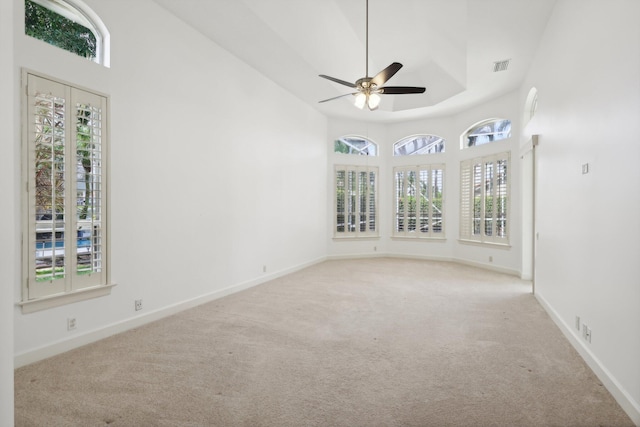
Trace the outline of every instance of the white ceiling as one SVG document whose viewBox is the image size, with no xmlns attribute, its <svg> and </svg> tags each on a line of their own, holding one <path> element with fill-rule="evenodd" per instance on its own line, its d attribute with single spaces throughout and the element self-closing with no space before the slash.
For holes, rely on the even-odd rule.
<svg viewBox="0 0 640 427">
<path fill-rule="evenodd" d="M 373 76 L 393 62 L 401 62 L 404 66 L 387 84 L 394 86 L 425 86 L 425 94 L 397 95 L 384 95 L 378 111 L 359 110 L 353 106 L 353 97 L 347 97 L 319 104 L 318 101 L 351 92 L 349 88 L 318 77 L 321 73 L 351 82 L 365 76 L 366 30 L 365 0 L 153 0 L 275 82 L 328 116 L 385 121 L 396 121 L 454 113 L 517 89 L 522 81 L 533 57 L 556 0 L 369 0 L 369 75 Z M 493 73 L 494 61 L 511 60 L 507 71 Z"/>
</svg>

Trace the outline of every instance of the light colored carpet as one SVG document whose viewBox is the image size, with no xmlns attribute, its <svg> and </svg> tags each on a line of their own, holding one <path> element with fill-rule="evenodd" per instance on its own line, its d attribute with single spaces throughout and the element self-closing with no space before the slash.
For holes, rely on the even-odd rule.
<svg viewBox="0 0 640 427">
<path fill-rule="evenodd" d="M 450 263 L 394 259 L 367 259 L 327 262 L 47 360 L 15 370 L 16 426 L 525 426 L 634 426 L 531 295 L 530 285 L 513 277 Z"/>
</svg>

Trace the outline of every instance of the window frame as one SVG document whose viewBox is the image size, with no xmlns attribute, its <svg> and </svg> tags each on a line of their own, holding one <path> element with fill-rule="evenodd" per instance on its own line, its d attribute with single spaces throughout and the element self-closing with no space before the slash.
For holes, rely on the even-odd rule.
<svg viewBox="0 0 640 427">
<path fill-rule="evenodd" d="M 445 184 L 446 178 L 446 163 L 429 164 L 398 166 L 393 167 L 393 185 L 392 200 L 393 218 L 392 239 L 425 240 L 446 240 L 446 225 L 447 221 L 446 212 L 446 188 Z M 415 172 L 417 177 L 422 172 L 427 172 L 428 176 L 428 185 L 432 186 L 432 173 L 437 170 L 441 171 L 441 181 L 442 203 L 440 215 L 441 219 L 441 232 L 433 232 L 433 226 L 429 226 L 428 231 L 419 233 L 409 230 L 407 226 L 404 226 L 404 230 L 400 231 L 398 225 L 398 217 L 399 213 L 398 204 L 398 172 Z M 433 218 L 433 202 L 429 206 L 427 217 L 430 225 Z M 420 208 L 421 204 L 416 204 L 416 216 L 420 215 Z M 404 215 L 405 219 L 407 216 L 407 208 L 405 204 Z M 408 178 L 404 175 L 403 182 L 406 183 Z M 416 225 L 416 231 L 420 226 Z"/>
<path fill-rule="evenodd" d="M 20 304 L 23 314 L 110 294 L 112 288 L 110 262 L 110 164 L 109 109 L 110 101 L 108 95 L 29 70 L 22 69 L 22 165 L 22 235 L 22 298 Z M 45 289 L 45 283 L 36 279 L 36 250 L 38 233 L 42 233 L 36 218 L 35 151 L 32 124 L 36 116 L 36 107 L 31 105 L 38 85 L 49 87 L 64 95 L 65 128 L 63 137 L 65 142 L 64 167 L 64 203 L 70 207 L 64 210 L 64 264 L 67 269 L 64 279 L 57 279 L 45 282 L 53 286 Z M 78 213 L 77 196 L 78 185 L 81 181 L 78 176 L 77 169 L 80 160 L 77 156 L 77 114 L 71 113 L 81 106 L 87 104 L 86 99 L 93 100 L 100 104 L 101 113 L 100 142 L 100 175 L 96 178 L 101 184 L 99 235 L 92 234 L 91 260 L 100 253 L 99 268 L 87 274 L 77 274 L 79 241 L 77 235 L 78 225 L 86 225 L 87 219 L 75 217 Z M 52 241 L 52 248 L 58 247 Z M 73 105 L 75 99 L 79 105 Z"/>
<path fill-rule="evenodd" d="M 512 176 L 511 171 L 512 167 L 510 151 L 479 157 L 460 161 L 460 213 L 459 242 L 466 243 L 510 247 L 511 209 L 511 182 Z M 486 206 L 487 188 L 486 170 L 488 164 L 496 165 L 502 161 L 506 163 L 506 180 L 504 187 L 506 202 L 504 206 L 504 236 L 497 235 L 493 230 L 491 235 L 487 235 L 487 220 L 492 221 L 492 230 L 496 228 L 499 221 L 501 221 L 495 208 L 496 204 L 492 204 L 493 210 L 491 218 L 487 218 Z M 480 188 L 480 214 L 479 218 L 475 218 L 475 207 L 476 195 L 474 179 L 474 170 L 475 166 L 480 166 L 480 183 L 476 185 Z M 496 200 L 500 196 L 496 194 L 500 189 L 500 183 L 496 184 L 501 175 L 493 173 L 491 187 L 492 200 Z M 475 220 L 479 220 L 479 233 L 474 233 L 474 224 Z M 492 166 L 492 170 L 496 170 L 498 166 Z"/>
<path fill-rule="evenodd" d="M 415 134 L 402 138 L 394 143 L 392 146 L 392 157 L 419 156 L 423 156 L 434 155 L 442 153 L 445 153 L 446 145 L 446 140 L 442 137 L 438 135 L 432 134 Z M 433 138 L 437 138 L 442 146 L 442 150 L 431 153 L 430 152 L 424 153 L 419 153 L 424 147 L 411 153 L 407 154 L 397 154 L 397 148 L 396 148 L 399 144 L 406 145 L 412 141 L 419 138 Z M 435 142 L 432 142 L 428 145 L 435 145 Z"/>
<path fill-rule="evenodd" d="M 511 127 L 513 123 L 512 119 L 500 118 L 490 118 L 478 122 L 472 125 L 463 132 L 460 138 L 460 146 L 461 150 L 471 149 L 496 142 L 503 141 L 511 138 L 512 136 Z M 484 142 L 480 144 L 468 145 L 467 141 L 472 131 L 478 128 L 486 126 L 493 123 L 501 122 L 504 121 L 509 121 L 509 134 L 505 137 L 498 138 L 491 141 Z"/>
<path fill-rule="evenodd" d="M 335 139 L 333 145 L 333 153 L 340 155 L 351 155 L 369 157 L 379 157 L 379 147 L 377 143 L 367 137 L 362 136 L 358 135 L 344 135 Z M 371 154 L 365 152 L 343 140 L 344 139 L 351 139 L 360 139 L 368 142 L 370 144 L 367 146 L 373 146 L 375 150 L 375 153 Z M 336 143 L 340 142 L 354 149 L 347 153 L 345 153 L 336 150 Z"/>
<path fill-rule="evenodd" d="M 110 67 L 110 34 L 106 26 L 99 16 L 81 0 L 29 0 L 61 16 L 77 23 L 89 29 L 94 35 L 96 39 L 96 53 L 95 58 L 90 58 L 91 61 L 102 65 L 106 67 Z M 57 48 L 69 52 L 68 50 L 52 45 Z"/>
<path fill-rule="evenodd" d="M 379 237 L 379 170 L 378 166 L 364 165 L 334 165 L 333 172 L 333 238 L 339 240 L 343 239 L 348 240 Z M 365 173 L 369 178 L 366 182 L 370 182 L 370 174 L 373 173 L 375 177 L 375 182 L 373 192 L 373 205 L 370 200 L 371 192 L 370 186 L 366 186 L 366 199 L 365 204 L 366 208 L 363 213 L 361 209 L 362 199 L 357 179 L 354 184 L 356 192 L 354 202 L 353 212 L 356 217 L 365 213 L 365 224 L 369 224 L 371 220 L 371 206 L 373 206 L 373 220 L 374 230 L 370 230 L 370 226 L 365 226 L 364 232 L 358 226 L 352 231 L 346 231 L 347 216 L 349 215 L 348 204 L 346 200 L 347 176 L 350 172 L 354 173 L 357 178 L 361 173 Z M 345 176 L 344 211 L 343 230 L 339 231 L 339 223 L 338 218 L 340 214 L 338 202 L 338 171 L 345 171 Z"/>
</svg>

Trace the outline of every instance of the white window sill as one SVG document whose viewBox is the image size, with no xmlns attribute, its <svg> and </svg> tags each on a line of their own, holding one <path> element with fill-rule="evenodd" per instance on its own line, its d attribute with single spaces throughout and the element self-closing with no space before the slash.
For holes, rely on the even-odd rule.
<svg viewBox="0 0 640 427">
<path fill-rule="evenodd" d="M 112 288 L 117 284 L 106 284 L 83 289 L 71 292 L 64 293 L 43 297 L 36 299 L 17 303 L 17 305 L 22 307 L 22 313 L 25 314 L 56 307 L 81 301 L 104 296 L 109 295 Z"/>
<path fill-rule="evenodd" d="M 458 242 L 462 244 L 468 245 L 479 246 L 489 247 L 508 250 L 509 249 L 511 249 L 511 245 L 507 243 L 491 242 L 486 242 L 471 240 L 462 239 L 458 239 Z"/>
<path fill-rule="evenodd" d="M 407 241 L 419 241 L 442 242 L 446 242 L 446 237 L 442 236 L 422 236 L 418 237 L 398 236 L 392 236 L 391 238 L 392 240 Z"/>
<path fill-rule="evenodd" d="M 365 240 L 376 240 L 380 239 L 380 235 L 371 235 L 369 236 L 365 235 L 363 236 L 334 236 L 333 239 L 335 241 L 346 241 Z"/>
</svg>

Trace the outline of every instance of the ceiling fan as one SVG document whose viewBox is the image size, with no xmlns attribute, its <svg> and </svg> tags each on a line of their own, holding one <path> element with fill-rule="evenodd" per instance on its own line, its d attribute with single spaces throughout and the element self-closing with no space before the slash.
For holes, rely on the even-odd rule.
<svg viewBox="0 0 640 427">
<path fill-rule="evenodd" d="M 369 77 L 368 69 L 369 57 L 369 44 L 368 35 L 369 31 L 368 6 L 368 0 L 366 0 L 366 60 L 365 77 L 359 79 L 354 83 L 352 83 L 326 75 L 318 75 L 321 77 L 357 90 L 354 92 L 319 101 L 321 103 L 348 96 L 355 96 L 355 106 L 362 109 L 366 104 L 370 110 L 374 110 L 378 108 L 380 101 L 380 95 L 385 94 L 415 94 L 424 93 L 426 89 L 424 87 L 402 86 L 382 86 L 401 69 L 402 64 L 398 62 L 393 63 L 377 74 L 373 77 Z"/>
</svg>

